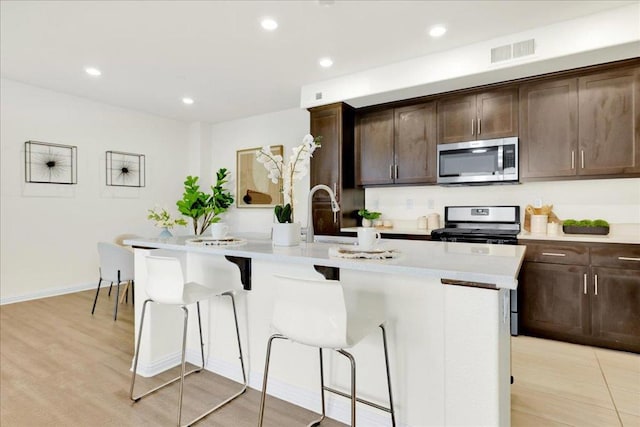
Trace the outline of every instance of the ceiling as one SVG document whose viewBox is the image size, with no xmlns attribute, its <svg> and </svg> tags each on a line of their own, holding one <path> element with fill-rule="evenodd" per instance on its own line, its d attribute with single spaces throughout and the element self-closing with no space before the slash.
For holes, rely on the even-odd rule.
<svg viewBox="0 0 640 427">
<path fill-rule="evenodd" d="M 0 69 L 2 77 L 122 107 L 188 122 L 200 121 L 214 123 L 300 106 L 300 89 L 304 85 L 372 68 L 623 6 L 637 1 L 345 1 L 338 0 L 266 1 L 4 1 L 0 2 Z M 429 27 L 443 23 L 449 31 L 436 40 L 428 35 Z M 280 27 L 272 32 L 265 32 L 259 22 L 266 16 L 274 18 Z M 318 58 L 329 55 L 334 61 L 334 66 L 326 70 L 318 65 Z M 103 74 L 97 78 L 88 76 L 83 69 L 88 66 L 98 67 Z M 180 101 L 185 95 L 195 100 L 194 105 L 185 105 Z"/>
</svg>

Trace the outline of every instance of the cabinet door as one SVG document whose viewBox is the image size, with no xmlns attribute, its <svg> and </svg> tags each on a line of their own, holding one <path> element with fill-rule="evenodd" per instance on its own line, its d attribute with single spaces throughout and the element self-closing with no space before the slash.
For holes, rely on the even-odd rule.
<svg viewBox="0 0 640 427">
<path fill-rule="evenodd" d="M 564 79 L 523 85 L 520 89 L 520 143 L 519 147 L 520 157 L 520 174 L 522 178 L 555 177 L 572 176 L 576 174 L 576 155 L 578 136 L 578 110 L 577 83 L 576 79 Z"/>
<path fill-rule="evenodd" d="M 467 141 L 476 139 L 476 116 L 477 112 L 475 95 L 470 95 L 441 100 L 437 102 L 437 143 L 451 143 Z"/>
<path fill-rule="evenodd" d="M 336 189 L 336 196 L 339 197 L 340 183 L 340 160 L 342 121 L 342 110 L 340 105 L 336 104 L 324 109 L 315 110 L 311 112 L 310 123 L 310 131 L 313 136 L 321 136 L 321 147 L 314 152 L 310 165 L 310 183 L 311 187 L 318 184 L 323 184 Z M 327 192 L 319 191 L 314 196 L 314 200 L 329 199 Z M 289 153 L 285 153 L 285 159 L 288 158 Z"/>
<path fill-rule="evenodd" d="M 392 108 L 387 110 L 378 111 L 362 114 L 357 120 L 356 163 L 356 177 L 358 185 L 388 184 L 393 182 L 394 165 L 393 152 L 393 139 L 394 135 L 393 120 L 394 116 Z"/>
<path fill-rule="evenodd" d="M 588 267 L 582 266 L 526 262 L 523 266 L 520 277 L 519 292 L 519 303 L 520 325 L 524 332 L 537 336 L 566 339 L 573 335 L 579 337 L 589 333 L 589 298 L 587 294 Z"/>
<path fill-rule="evenodd" d="M 625 70 L 598 74 L 579 78 L 579 132 L 580 166 L 578 170 L 580 175 L 622 174 L 640 172 L 640 68 L 634 68 Z"/>
<path fill-rule="evenodd" d="M 640 270 L 632 270 L 616 268 L 593 267 L 593 286 L 591 300 L 592 320 L 592 334 L 594 338 L 611 342 L 611 347 L 640 352 Z"/>
<path fill-rule="evenodd" d="M 483 140 L 488 139 L 517 136 L 518 134 L 518 92 L 516 88 L 500 90 L 479 94 L 476 101 L 477 107 L 476 137 Z"/>
<path fill-rule="evenodd" d="M 435 104 L 433 102 L 424 104 L 394 109 L 394 124 L 395 130 L 394 147 L 397 169 L 395 176 L 395 183 L 432 183 L 436 181 Z"/>
<path fill-rule="evenodd" d="M 314 235 L 337 235 L 340 231 L 340 215 L 344 214 L 343 210 L 335 214 L 336 221 L 334 221 L 334 212 L 332 211 L 330 202 L 312 202 L 312 212 L 314 228 Z"/>
</svg>

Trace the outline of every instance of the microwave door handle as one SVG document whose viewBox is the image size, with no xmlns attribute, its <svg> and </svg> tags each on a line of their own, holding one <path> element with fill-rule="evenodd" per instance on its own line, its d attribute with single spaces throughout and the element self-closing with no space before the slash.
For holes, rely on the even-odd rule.
<svg viewBox="0 0 640 427">
<path fill-rule="evenodd" d="M 498 169 L 501 174 L 504 172 L 504 168 L 503 159 L 504 150 L 503 146 L 498 146 L 498 154 L 497 152 L 498 158 Z"/>
</svg>

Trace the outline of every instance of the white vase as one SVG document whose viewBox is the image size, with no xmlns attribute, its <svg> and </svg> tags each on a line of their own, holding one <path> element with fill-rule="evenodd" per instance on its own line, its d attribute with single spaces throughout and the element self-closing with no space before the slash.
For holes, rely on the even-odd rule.
<svg viewBox="0 0 640 427">
<path fill-rule="evenodd" d="M 299 245 L 301 237 L 301 227 L 300 223 L 296 222 L 297 223 L 274 223 L 272 231 L 272 241 L 274 246 L 294 246 Z"/>
<path fill-rule="evenodd" d="M 372 225 L 372 221 L 368 219 L 363 218 L 362 221 L 362 227 L 371 227 Z"/>
</svg>

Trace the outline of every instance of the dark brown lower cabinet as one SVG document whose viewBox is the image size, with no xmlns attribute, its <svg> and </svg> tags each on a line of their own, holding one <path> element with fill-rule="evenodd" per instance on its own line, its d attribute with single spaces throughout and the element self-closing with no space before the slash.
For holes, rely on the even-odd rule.
<svg viewBox="0 0 640 427">
<path fill-rule="evenodd" d="M 526 301 L 520 311 L 524 328 L 528 333 L 541 334 L 560 339 L 565 338 L 569 335 L 582 335 L 588 333 L 589 317 L 589 298 L 585 290 L 584 284 L 588 273 L 588 268 L 583 266 L 527 262 L 523 267 L 520 279 L 522 301 Z"/>
<path fill-rule="evenodd" d="M 611 343 L 615 343 L 614 347 L 640 352 L 640 270 L 630 270 L 619 268 L 592 267 L 593 281 L 593 293 L 591 299 L 591 314 L 592 336 L 596 339 Z"/>
<path fill-rule="evenodd" d="M 520 330 L 521 334 L 640 353 L 640 245 L 538 242 L 527 244 L 525 259 L 519 278 L 519 296 Z"/>
</svg>

